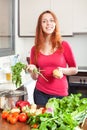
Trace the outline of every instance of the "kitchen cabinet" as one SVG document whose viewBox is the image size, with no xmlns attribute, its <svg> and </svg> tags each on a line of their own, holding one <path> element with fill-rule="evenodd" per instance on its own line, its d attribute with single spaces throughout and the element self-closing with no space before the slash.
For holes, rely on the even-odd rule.
<svg viewBox="0 0 87 130">
<path fill-rule="evenodd" d="M 73 32 L 78 33 L 78 32 L 83 33 L 87 33 L 87 12 L 86 14 L 87 10 L 87 0 L 73 0 Z"/>
<path fill-rule="evenodd" d="M 15 22 L 15 16 L 14 18 L 15 14 L 14 15 L 15 9 L 14 10 L 15 5 L 15 1 L 13 0 L 0 0 L 0 57 L 5 56 L 11 55 L 15 54 L 15 47 L 14 49 L 15 45 L 15 33 L 14 26 L 15 24 L 14 20 Z"/>
<path fill-rule="evenodd" d="M 35 2 L 35 0 L 19 0 L 19 29 L 18 33 L 19 31 L 19 36 L 35 36 L 35 32 L 37 20 L 39 15 L 40 15 L 40 13 L 46 10 L 51 10 L 56 13 L 57 16 L 59 20 L 60 28 L 61 35 L 72 35 L 72 0 L 65 0 L 67 1 L 63 0 L 57 0 L 56 2 L 53 0 L 43 0 L 45 1 L 38 0 L 38 3 Z"/>
<path fill-rule="evenodd" d="M 0 36 L 9 36 L 10 34 L 10 26 L 9 28 L 10 24 L 8 23 L 10 23 L 9 16 L 10 18 L 9 14 L 10 16 L 9 11 L 10 13 L 10 7 L 9 9 L 10 4 L 9 1 L 7 1 L 1 0 L 0 3 L 0 9 L 3 11 L 0 11 Z"/>
<path fill-rule="evenodd" d="M 58 20 L 59 22 L 61 35 L 65 35 L 63 36 L 68 35 L 72 35 L 73 33 L 72 28 L 73 22 L 72 24 L 73 20 L 72 14 L 73 12 L 72 13 L 73 9 L 72 11 L 73 7 L 73 5 L 72 1 L 74 0 L 63 0 L 59 1 L 61 0 L 56 0 L 56 2 L 53 0 L 52 1 L 52 5 L 51 3 L 52 7 L 51 6 L 52 9 L 55 13 L 58 18 Z"/>
<path fill-rule="evenodd" d="M 52 10 L 57 16 L 59 21 L 60 31 L 61 35 L 64 36 L 72 36 L 74 32 L 75 33 L 86 33 L 87 31 L 87 19 L 86 15 L 87 9 L 86 4 L 87 6 L 87 0 L 60 0 L 62 1 L 58 0 L 54 1 L 55 0 L 43 0 L 45 1 L 38 0 L 38 2 L 37 4 L 35 0 L 19 0 L 18 3 L 18 12 L 19 10 L 18 17 L 18 23 L 19 21 L 18 28 L 18 32 L 19 36 L 35 36 L 35 33 L 38 16 L 40 15 L 40 13 L 46 10 Z"/>
<path fill-rule="evenodd" d="M 41 1 L 43 0 L 38 0 L 38 2 L 37 2 L 34 0 L 20 0 L 18 1 L 19 7 L 19 36 L 35 36 L 35 32 L 36 28 L 37 20 L 41 12 L 44 12 L 42 11 L 49 9 L 50 11 L 51 7 L 51 0 L 45 0 Z"/>
<path fill-rule="evenodd" d="M 73 33 L 87 33 L 87 15 L 86 17 L 87 13 L 86 14 L 87 10 L 87 0 L 65 0 L 67 1 L 63 0 L 57 0 L 55 3 L 54 0 L 50 0 L 52 1 L 51 3 L 52 7 L 51 7 L 53 11 L 57 14 L 60 24 L 60 30 L 62 35 L 73 35 Z"/>
</svg>

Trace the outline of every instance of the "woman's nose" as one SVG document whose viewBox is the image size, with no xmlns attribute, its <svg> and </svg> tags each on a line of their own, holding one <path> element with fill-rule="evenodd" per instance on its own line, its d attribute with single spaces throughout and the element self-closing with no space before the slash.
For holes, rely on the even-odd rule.
<svg viewBox="0 0 87 130">
<path fill-rule="evenodd" d="M 50 24 L 50 20 L 47 20 L 47 24 Z"/>
</svg>

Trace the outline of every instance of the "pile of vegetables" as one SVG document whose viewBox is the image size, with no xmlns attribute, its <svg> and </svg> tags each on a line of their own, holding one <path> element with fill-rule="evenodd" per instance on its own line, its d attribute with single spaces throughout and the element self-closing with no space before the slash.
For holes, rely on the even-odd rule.
<svg viewBox="0 0 87 130">
<path fill-rule="evenodd" d="M 6 120 L 8 123 L 12 124 L 16 124 L 17 122 L 26 123 L 27 123 L 28 120 L 30 116 L 37 115 L 42 113 L 44 108 L 40 108 L 38 109 L 36 104 L 33 104 L 29 105 L 31 104 L 27 101 L 24 101 L 20 100 L 18 101 L 17 101 L 14 108 L 8 109 L 4 109 L 1 114 L 2 119 Z"/>
<path fill-rule="evenodd" d="M 31 129 L 34 130 L 74 130 L 77 125 L 78 127 L 81 123 L 83 127 L 84 122 L 87 117 L 87 98 L 81 98 L 81 94 L 71 94 L 70 96 L 66 97 L 65 97 L 62 99 L 51 98 L 46 105 L 46 111 L 42 114 L 37 115 L 33 116 L 30 116 L 27 122 L 27 123 L 32 126 L 31 127 L 35 124 L 39 127 Z"/>
<path fill-rule="evenodd" d="M 22 83 L 21 73 L 24 68 L 25 71 L 26 65 L 20 62 L 17 63 L 13 66 L 11 67 L 12 73 L 12 82 L 17 86 L 15 87 L 20 87 Z"/>
<path fill-rule="evenodd" d="M 32 130 L 75 130 L 76 127 L 80 125 L 80 127 L 83 127 L 85 120 L 87 117 L 87 98 L 82 98 L 82 95 L 80 94 L 72 94 L 69 96 L 65 97 L 61 99 L 52 98 L 48 100 L 48 101 L 45 107 L 43 107 L 37 108 L 39 107 L 35 104 L 29 104 L 29 102 L 27 101 L 18 101 L 16 104 L 15 108 L 13 108 L 10 110 L 3 110 L 2 114 L 2 118 L 6 120 L 12 124 L 15 124 L 17 121 L 24 122 L 30 126 Z"/>
<path fill-rule="evenodd" d="M 16 121 L 22 122 L 26 122 L 28 118 L 27 113 L 22 112 L 20 109 L 21 108 L 14 107 L 16 108 L 13 108 L 10 110 L 11 109 L 7 110 L 3 110 L 1 115 L 2 119 L 5 119 L 8 123 L 12 124 L 16 124 L 18 122 Z"/>
</svg>

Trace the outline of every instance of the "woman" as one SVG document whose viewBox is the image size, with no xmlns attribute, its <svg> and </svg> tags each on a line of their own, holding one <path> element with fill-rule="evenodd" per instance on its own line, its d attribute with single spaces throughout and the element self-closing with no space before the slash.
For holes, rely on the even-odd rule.
<svg viewBox="0 0 87 130">
<path fill-rule="evenodd" d="M 49 98 L 53 98 L 54 97 L 59 98 L 63 98 L 63 97 L 68 95 L 68 85 L 67 76 L 71 75 L 75 75 L 77 72 L 77 67 L 73 52 L 68 42 L 62 40 L 61 35 L 60 37 L 58 22 L 56 17 L 54 13 L 48 10 L 47 10 L 40 15 L 38 19 L 36 30 L 35 45 L 32 47 L 31 52 L 30 60 L 30 64 L 28 67 L 28 71 L 30 72 L 33 79 L 37 80 L 34 92 L 34 100 L 35 104 L 45 106 Z"/>
</svg>

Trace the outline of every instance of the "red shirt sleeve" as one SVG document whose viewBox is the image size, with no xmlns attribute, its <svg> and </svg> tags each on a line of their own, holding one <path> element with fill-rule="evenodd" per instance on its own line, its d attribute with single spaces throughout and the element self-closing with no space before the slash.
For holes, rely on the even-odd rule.
<svg viewBox="0 0 87 130">
<path fill-rule="evenodd" d="M 64 41 L 63 41 L 62 45 L 63 45 L 64 52 L 64 56 L 69 67 L 76 67 L 77 66 L 75 57 L 72 49 L 68 42 Z"/>
</svg>

